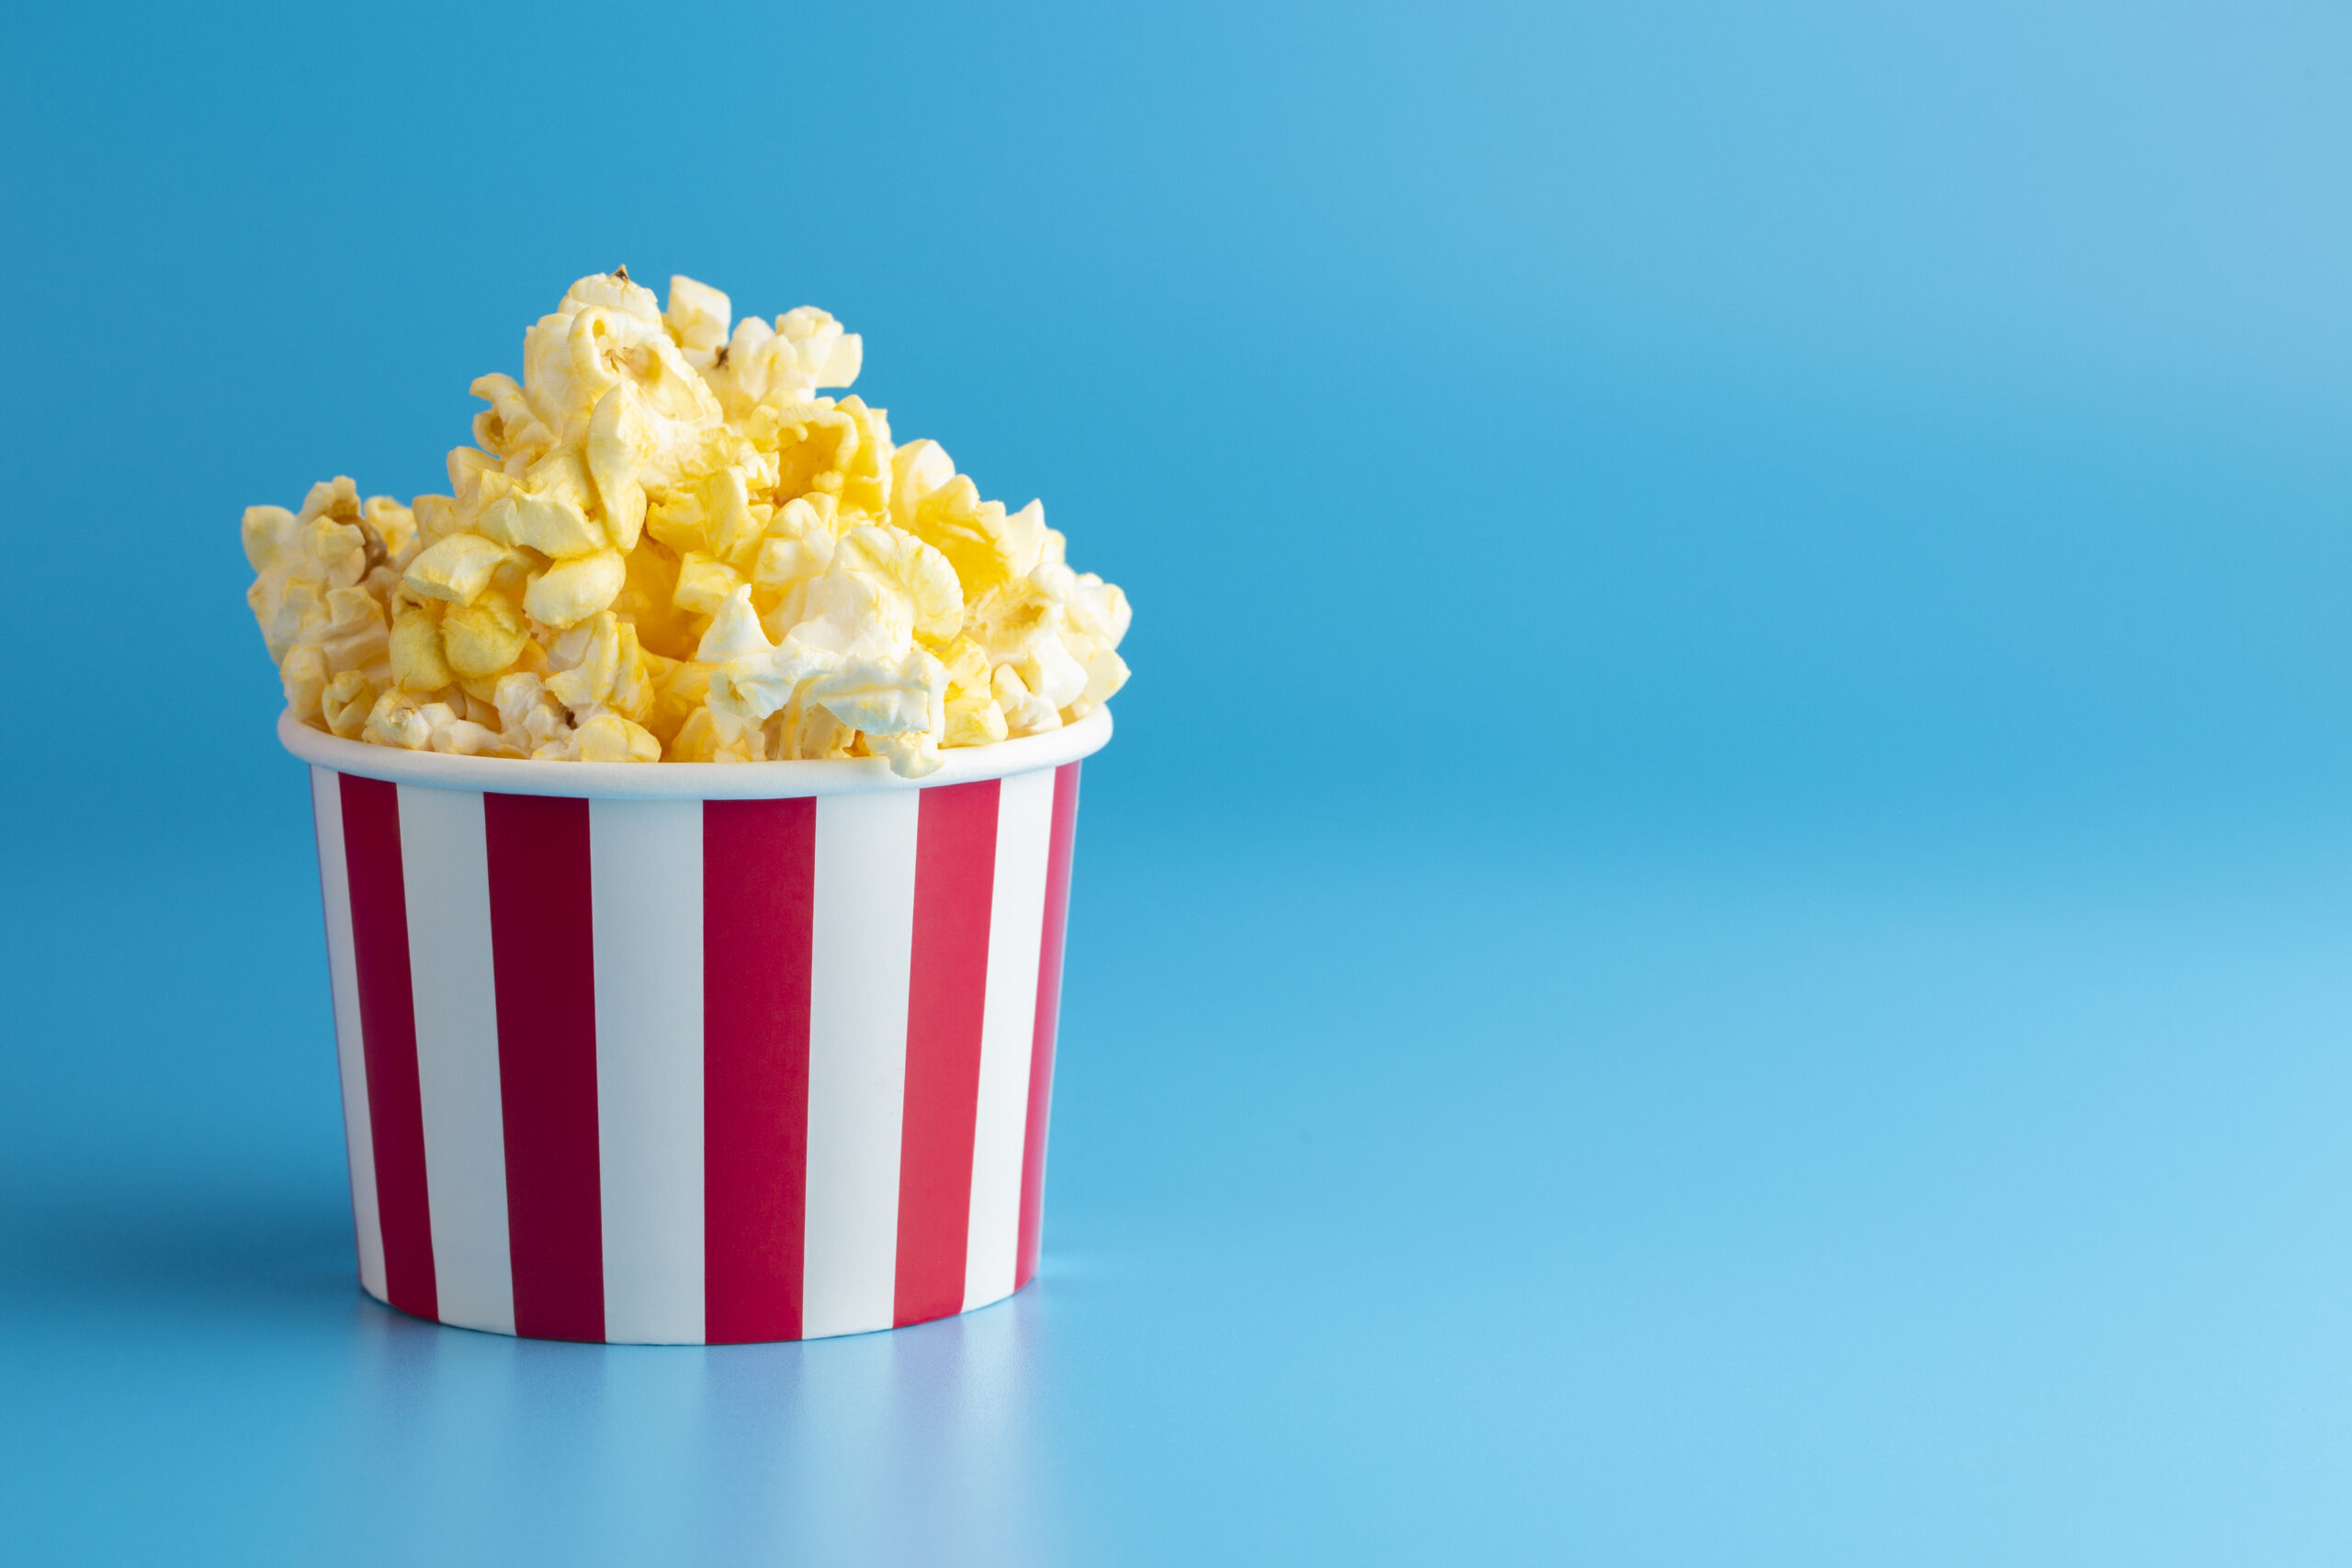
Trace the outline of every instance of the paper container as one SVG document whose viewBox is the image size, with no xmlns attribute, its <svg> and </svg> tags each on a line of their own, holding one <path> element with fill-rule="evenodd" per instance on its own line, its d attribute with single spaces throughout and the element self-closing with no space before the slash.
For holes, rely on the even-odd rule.
<svg viewBox="0 0 2352 1568">
<path fill-rule="evenodd" d="M 543 1338 L 653 1344 L 787 1340 L 888 1328 L 964 1312 L 1009 1296 L 1034 1274 L 1080 764 L 1111 736 L 1107 711 L 1059 731 L 948 754 L 940 773 L 910 784 L 874 761 L 631 766 L 452 757 L 343 741 L 280 717 L 280 741 L 311 767 L 361 1280 L 367 1292 L 408 1314 L 459 1326 Z"/>
</svg>

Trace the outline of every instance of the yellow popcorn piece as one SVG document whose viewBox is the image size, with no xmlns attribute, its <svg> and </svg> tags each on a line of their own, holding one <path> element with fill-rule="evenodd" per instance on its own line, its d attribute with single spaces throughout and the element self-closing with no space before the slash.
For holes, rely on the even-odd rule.
<svg viewBox="0 0 2352 1568">
<path fill-rule="evenodd" d="M 561 705 L 546 689 L 542 679 L 536 673 L 520 671 L 501 677 L 493 689 L 494 706 L 499 718 L 502 742 L 520 756 L 532 756 L 544 748 L 569 746 L 572 725 Z"/>
<path fill-rule="evenodd" d="M 1066 605 L 1034 578 L 1026 577 L 997 585 L 978 595 L 967 607 L 967 631 L 987 649 L 992 665 L 1018 665 L 1029 662 L 1034 652 L 1048 642 L 1057 643 L 1066 619 Z"/>
<path fill-rule="evenodd" d="M 644 479 L 653 470 L 654 431 L 639 400 L 627 388 L 616 388 L 601 397 L 591 418 L 584 456 L 598 502 L 616 547 L 625 552 L 634 548 L 649 509 Z"/>
<path fill-rule="evenodd" d="M 891 476 L 888 515 L 896 525 L 911 530 L 915 509 L 957 477 L 955 465 L 941 444 L 923 437 L 896 448 L 890 461 Z"/>
<path fill-rule="evenodd" d="M 1055 705 L 1031 692 L 1015 668 L 1008 664 L 995 669 L 991 690 L 1012 735 L 1025 736 L 1058 728 L 1062 720 Z"/>
<path fill-rule="evenodd" d="M 375 703 L 364 721 L 363 739 L 371 743 L 410 750 L 425 750 L 430 744 L 433 725 L 421 705 L 412 694 L 396 689 L 385 693 Z"/>
<path fill-rule="evenodd" d="M 852 529 L 841 538 L 833 558 L 834 567 L 843 573 L 873 585 L 883 599 L 877 614 L 887 617 L 894 642 L 901 622 L 911 635 L 933 641 L 952 639 L 962 626 L 966 612 L 957 575 L 944 556 L 919 538 L 888 526 L 868 525 Z"/>
<path fill-rule="evenodd" d="M 381 603 L 363 587 L 330 589 L 325 597 L 326 620 L 317 644 L 331 672 L 364 668 L 388 657 L 388 629 Z"/>
<path fill-rule="evenodd" d="M 418 525 L 413 511 L 388 496 L 370 497 L 362 507 L 362 525 L 381 546 L 380 553 L 386 561 L 396 560 L 406 553 L 416 534 Z"/>
<path fill-rule="evenodd" d="M 696 483 L 663 491 L 650 509 L 646 525 L 656 540 L 680 555 L 705 554 L 741 570 L 749 568 L 773 515 L 773 505 L 752 501 L 746 477 L 740 468 L 724 468 Z"/>
<path fill-rule="evenodd" d="M 775 513 L 761 541 L 752 578 L 757 584 L 778 592 L 821 574 L 831 566 L 835 547 L 837 509 L 830 495 L 792 499 Z"/>
<path fill-rule="evenodd" d="M 472 529 L 483 508 L 503 495 L 512 487 L 513 479 L 497 460 L 471 446 L 459 446 L 448 452 L 446 466 L 451 486 L 454 509 L 451 524 L 453 529 Z"/>
<path fill-rule="evenodd" d="M 740 589 L 721 609 L 697 651 L 697 659 L 717 666 L 709 684 L 709 706 L 718 719 L 757 726 L 793 700 L 822 707 L 873 743 L 880 737 L 921 734 L 934 743 L 944 728 L 945 666 L 913 642 L 918 608 L 906 588 L 925 574 L 919 541 L 892 542 L 884 529 L 854 529 L 828 574 L 808 587 L 811 614 L 780 643 L 769 643 L 747 589 Z M 894 741 L 893 766 L 916 777 L 936 766 L 924 745 Z"/>
<path fill-rule="evenodd" d="M 242 543 L 250 566 L 258 573 L 264 573 L 295 547 L 296 514 L 280 506 L 260 505 L 246 508 L 242 524 Z"/>
<path fill-rule="evenodd" d="M 582 277 L 525 335 L 521 374 L 477 378 L 471 443 L 447 452 L 448 494 L 363 498 L 347 476 L 311 486 L 300 509 L 248 508 L 240 533 L 254 579 L 247 597 L 296 720 L 370 743 L 456 754 L 558 761 L 729 761 L 882 757 L 903 777 L 927 776 L 949 751 L 1074 723 L 1118 692 L 1129 672 L 1117 650 L 1132 615 L 1123 592 L 1072 568 L 1039 502 L 1008 512 L 929 440 L 895 445 L 886 413 L 847 391 L 863 369 L 862 340 L 814 307 L 737 321 L 728 295 L 684 276 L 672 277 L 666 309 L 622 270 Z"/>
<path fill-rule="evenodd" d="M 858 732 L 824 707 L 796 699 L 770 716 L 762 728 L 765 754 L 771 760 L 805 761 L 851 757 L 859 738 Z"/>
<path fill-rule="evenodd" d="M 748 564 L 747 556 L 755 550 L 772 513 L 772 507 L 752 502 L 746 482 L 741 469 L 722 469 L 703 481 L 697 491 L 702 512 L 702 532 L 710 554 L 731 564 Z"/>
<path fill-rule="evenodd" d="M 549 651 L 552 672 L 545 681 L 546 691 L 564 705 L 576 725 L 609 708 L 632 721 L 643 719 L 655 701 L 654 675 L 637 640 L 635 629 L 608 610 L 560 637 Z"/>
<path fill-rule="evenodd" d="M 328 730 L 344 739 L 359 739 L 379 697 L 378 688 L 363 674 L 353 670 L 335 676 L 322 691 L 322 710 Z"/>
<path fill-rule="evenodd" d="M 738 323 L 724 350 L 705 374 L 730 418 L 740 419 L 756 405 L 779 406 L 809 401 L 819 388 L 846 389 L 854 383 L 862 367 L 862 342 L 856 334 L 848 334 L 830 314 L 811 307 L 800 307 L 776 318 L 773 327 L 755 317 Z"/>
<path fill-rule="evenodd" d="M 1078 574 L 1063 604 L 1064 623 L 1057 637 L 1087 676 L 1080 696 L 1065 705 L 1065 717 L 1072 722 L 1102 705 L 1125 685 L 1130 671 L 1115 649 L 1127 627 L 1132 614 L 1122 591 L 1093 574 Z"/>
<path fill-rule="evenodd" d="M 822 706 L 845 724 L 866 736 L 870 743 L 914 733 L 934 738 L 944 727 L 944 671 L 935 657 L 919 649 L 894 659 L 848 659 L 831 670 L 809 679 L 802 699 Z"/>
<path fill-rule="evenodd" d="M 944 763 L 937 751 L 937 735 L 929 731 L 907 731 L 865 737 L 873 754 L 887 759 L 895 773 L 907 778 L 921 778 L 936 772 Z"/>
<path fill-rule="evenodd" d="M 371 743 L 453 754 L 507 756 L 520 755 L 498 732 L 463 716 L 447 702 L 419 702 L 413 694 L 397 689 L 382 694 L 366 712 L 360 738 Z"/>
<path fill-rule="evenodd" d="M 959 639 L 941 659 L 946 671 L 944 734 L 941 744 L 951 747 L 984 745 L 1006 739 L 1009 731 L 1005 714 L 992 693 L 992 671 L 984 648 L 968 638 Z"/>
<path fill-rule="evenodd" d="M 444 655 L 440 618 L 422 605 L 402 609 L 394 618 L 390 639 L 390 665 L 393 682 L 401 689 L 414 693 L 437 692 L 455 683 L 456 676 Z"/>
<path fill-rule="evenodd" d="M 1106 701 L 1125 684 L 1130 672 L 1125 661 L 1114 649 L 1102 649 L 1094 652 L 1087 662 L 1087 684 L 1070 716 L 1074 720 Z"/>
<path fill-rule="evenodd" d="M 491 585 L 494 572 L 513 556 L 508 547 L 478 534 L 461 532 L 447 535 L 423 549 L 411 563 L 402 579 L 403 586 L 419 597 L 469 605 Z"/>
<path fill-rule="evenodd" d="M 680 729 L 664 743 L 663 761 L 695 762 L 763 760 L 750 757 L 722 758 L 712 715 L 707 707 L 697 707 L 684 722 Z"/>
<path fill-rule="evenodd" d="M 532 617 L 551 628 L 566 629 L 609 606 L 620 592 L 628 576 L 626 564 L 618 550 L 607 550 L 559 561 L 529 584 L 524 605 Z"/>
<path fill-rule="evenodd" d="M 442 623 L 444 651 L 449 668 L 459 676 L 479 679 L 497 674 L 512 667 L 531 637 L 521 610 L 504 594 L 490 591 L 469 604 L 451 610 Z"/>
<path fill-rule="evenodd" d="M 708 540 L 705 528 L 705 509 L 700 496 L 690 489 L 666 491 L 649 498 L 649 509 L 644 526 L 645 532 L 659 545 L 679 558 L 691 554 L 709 554 Z"/>
<path fill-rule="evenodd" d="M 575 282 L 555 311 L 526 332 L 524 389 L 537 417 L 562 440 L 576 440 L 598 395 L 620 379 L 618 369 L 632 348 L 643 348 L 648 336 L 657 336 L 671 348 L 652 294 L 624 277 L 596 274 Z"/>
<path fill-rule="evenodd" d="M 644 728 L 616 715 L 605 714 L 590 720 L 577 728 L 571 752 L 575 759 L 585 761 L 628 762 L 652 762 L 661 760 L 661 743 Z"/>
<path fill-rule="evenodd" d="M 254 508 L 247 512 L 243 532 L 246 554 L 258 573 L 247 597 L 274 659 L 282 661 L 291 648 L 317 645 L 327 634 L 331 617 L 328 597 L 334 590 L 356 587 L 368 571 L 366 536 L 362 530 L 306 505 L 304 514 L 296 517 L 278 508 Z M 322 486 L 313 489 L 312 501 L 318 501 Z"/>
<path fill-rule="evenodd" d="M 650 652 L 673 660 L 691 660 L 704 627 L 704 617 L 676 607 L 675 595 L 681 563 L 677 554 L 650 540 L 628 554 L 626 581 L 610 608 L 636 626 L 640 645 Z"/>
<path fill-rule="evenodd" d="M 281 680 L 288 709 L 300 722 L 309 723 L 321 716 L 322 697 L 329 680 L 322 654 L 314 647 L 290 649 L 281 667 Z"/>
<path fill-rule="evenodd" d="M 1131 619 L 1131 610 L 1123 591 L 1092 573 L 1078 574 L 1066 604 L 1066 617 L 1070 627 L 1111 649 L 1122 641 Z"/>
<path fill-rule="evenodd" d="M 594 409 L 608 391 L 626 387 L 647 419 L 652 462 L 670 481 L 685 475 L 695 456 L 724 423 L 719 400 L 673 340 L 650 292 L 624 278 L 599 276 L 576 282 L 557 312 L 542 320 L 526 333 L 525 390 L 533 408 L 564 445 L 582 444 Z"/>
<path fill-rule="evenodd" d="M 576 453 L 559 450 L 535 462 L 517 484 L 483 507 L 477 526 L 483 535 L 506 545 L 528 547 L 559 558 L 594 553 L 608 547 L 604 530 L 588 516 L 593 504 L 586 464 Z"/>
<path fill-rule="evenodd" d="M 778 658 L 787 650 L 768 641 L 747 588 L 738 589 L 718 610 L 695 651 L 695 661 L 712 666 L 707 697 L 714 713 L 758 724 L 790 700 L 795 689 L 816 665 L 795 658 Z"/>
<path fill-rule="evenodd" d="M 646 653 L 639 643 L 634 626 L 616 621 L 615 669 L 605 700 L 612 709 L 635 722 L 643 722 L 651 711 L 657 696 L 659 665 L 668 662 Z"/>
<path fill-rule="evenodd" d="M 1043 562 L 1047 534 L 1042 503 L 1034 501 L 1019 512 L 1009 513 L 1001 502 L 982 500 L 973 480 L 955 472 L 944 453 L 934 442 L 915 442 L 894 459 L 890 514 L 895 525 L 935 547 L 951 561 L 967 592 L 974 595 L 1030 573 Z"/>
<path fill-rule="evenodd" d="M 514 756 L 518 754 L 504 744 L 500 732 L 469 719 L 452 717 L 449 721 L 436 725 L 432 731 L 430 749 L 440 752 L 463 755 Z"/>
<path fill-rule="evenodd" d="M 342 524 L 356 524 L 363 513 L 356 484 L 348 476 L 339 476 L 333 479 L 315 483 L 307 494 L 299 520 L 306 523 L 322 516 Z"/>
<path fill-rule="evenodd" d="M 667 760 L 734 763 L 770 760 L 763 728 L 726 711 L 705 705 L 689 714 L 665 754 Z"/>
<path fill-rule="evenodd" d="M 742 577 L 726 563 L 696 550 L 682 558 L 673 602 L 681 608 L 699 615 L 715 615 L 743 583 Z"/>
<path fill-rule="evenodd" d="M 453 497 L 424 493 L 413 499 L 412 513 L 417 531 L 413 545 L 419 547 L 425 547 L 457 530 L 457 505 Z"/>
<path fill-rule="evenodd" d="M 697 368 L 707 371 L 718 350 L 728 343 L 732 304 L 725 293 L 682 276 L 672 276 L 668 305 L 663 318 L 673 338 Z"/>
<path fill-rule="evenodd" d="M 518 456 L 533 460 L 556 446 L 556 437 L 528 401 L 521 386 L 504 374 L 490 374 L 475 379 L 469 390 L 492 406 L 475 416 L 472 427 L 477 446 L 484 452 L 504 458 Z"/>
<path fill-rule="evenodd" d="M 852 395 L 837 403 L 828 398 L 786 408 L 777 431 L 775 494 L 781 499 L 823 494 L 831 496 L 842 512 L 861 512 L 877 518 L 887 514 L 892 448 L 886 414 Z"/>
<path fill-rule="evenodd" d="M 708 688 L 714 667 L 702 661 L 689 660 L 673 662 L 666 671 L 652 671 L 653 705 L 639 721 L 669 749 L 692 714 L 707 709 Z"/>
</svg>

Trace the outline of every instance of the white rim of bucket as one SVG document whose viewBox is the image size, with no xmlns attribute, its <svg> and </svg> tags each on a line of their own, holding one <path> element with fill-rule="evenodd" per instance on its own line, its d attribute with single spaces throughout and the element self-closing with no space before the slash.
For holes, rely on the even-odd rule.
<svg viewBox="0 0 2352 1568">
<path fill-rule="evenodd" d="M 277 720 L 277 737 L 285 749 L 304 762 L 362 777 L 442 789 L 552 796 L 627 799 L 768 799 L 913 789 L 1000 778 L 1061 765 L 1091 755 L 1108 742 L 1114 728 L 1106 705 L 1061 728 L 982 746 L 942 750 L 940 769 L 919 779 L 900 778 L 879 758 L 718 763 L 696 762 L 603 763 L 469 756 L 405 750 L 345 739 L 303 725 L 284 710 Z"/>
</svg>

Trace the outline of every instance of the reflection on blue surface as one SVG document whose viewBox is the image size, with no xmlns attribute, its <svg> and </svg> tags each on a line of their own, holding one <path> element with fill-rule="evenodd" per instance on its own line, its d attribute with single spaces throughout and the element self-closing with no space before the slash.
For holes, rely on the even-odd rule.
<svg viewBox="0 0 2352 1568">
<path fill-rule="evenodd" d="M 750 1347 L 710 1353 L 589 1350 L 435 1330 L 379 1310 L 358 1310 L 347 1345 L 356 1415 L 323 1490 L 329 1518 L 393 1542 L 416 1542 L 419 1509 L 439 1517 L 425 1540 L 497 1541 L 613 1561 L 1054 1561 L 1053 1523 L 1030 1430 L 1040 1374 L 1032 1301 L 923 1332 L 870 1336 L 811 1346 Z"/>
<path fill-rule="evenodd" d="M 335 1215 L 229 1190 L 198 1202 L 125 1194 L 114 1206 L 62 1202 L 11 1236 L 12 1304 L 41 1327 L 6 1358 L 17 1423 L 11 1533 L 26 1562 L 185 1555 L 226 1562 L 461 1560 L 552 1551 L 584 1561 L 1054 1561 L 1057 1510 L 1048 1506 L 1033 1429 L 1043 1371 L 1035 1293 L 1001 1309 L 912 1331 L 814 1344 L 680 1352 L 562 1346 L 437 1328 L 357 1298 Z M 59 1506 L 83 1476 L 138 1476 L 131 1496 Z"/>
</svg>

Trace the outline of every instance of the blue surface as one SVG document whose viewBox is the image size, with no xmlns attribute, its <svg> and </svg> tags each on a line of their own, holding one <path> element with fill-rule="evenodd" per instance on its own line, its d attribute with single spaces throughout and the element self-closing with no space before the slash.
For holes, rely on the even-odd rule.
<svg viewBox="0 0 2352 1568">
<path fill-rule="evenodd" d="M 0 1548 L 14 1561 L 2337 1563 L 2352 1554 L 2352 1145 L 2350 473 L 2352 24 L 2317 6 L 1764 7 L 1258 7 L 560 11 L 81 8 L 0 15 L 0 280 L 6 282 L 7 776 L 0 781 L 0 979 L 19 1011 L 0 1050 Z M 356 1296 L 302 777 L 268 738 L 276 692 L 243 605 L 236 513 L 344 471 L 372 491 L 435 488 L 476 372 L 517 364 L 520 330 L 576 276 L 626 260 L 643 277 L 686 270 L 763 314 L 815 301 L 866 335 L 865 394 L 1014 503 L 1031 495 L 1138 607 L 1118 741 L 1087 771 L 1043 1278 L 1015 1302 L 956 1322 L 843 1342 L 701 1352 L 522 1345 L 407 1323 Z"/>
</svg>

